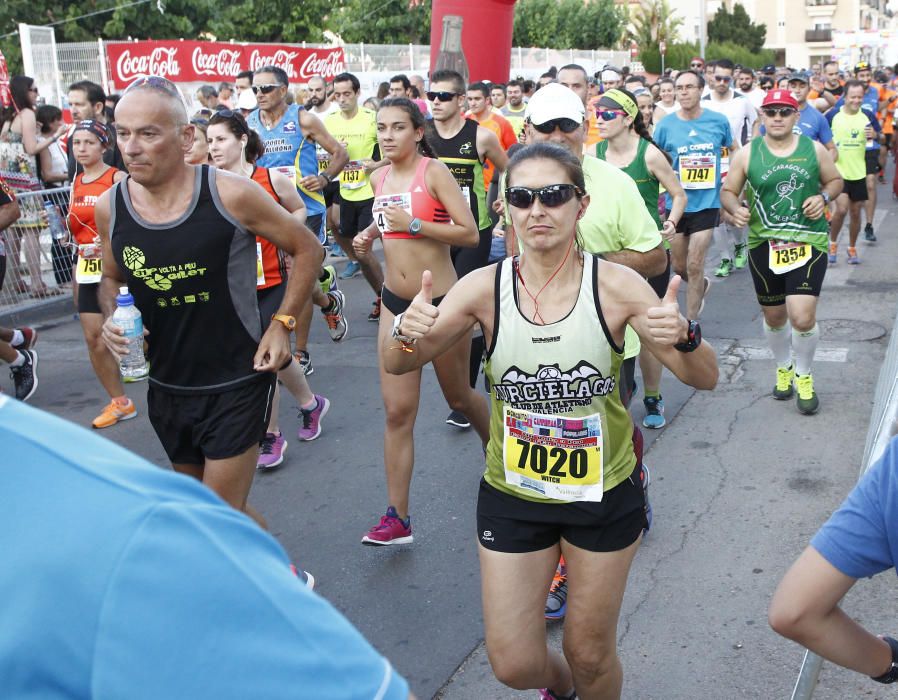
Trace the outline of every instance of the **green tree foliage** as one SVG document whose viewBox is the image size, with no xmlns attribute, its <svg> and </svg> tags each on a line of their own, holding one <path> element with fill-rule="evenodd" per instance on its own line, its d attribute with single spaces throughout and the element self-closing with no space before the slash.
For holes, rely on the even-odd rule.
<svg viewBox="0 0 898 700">
<path fill-rule="evenodd" d="M 344 0 L 338 2 L 339 8 L 333 15 L 328 28 L 348 43 L 393 44 L 430 44 L 431 10 L 431 2 L 420 2 L 410 7 L 409 0 L 387 0 L 387 2 L 367 0 Z M 255 4 L 253 0 L 249 0 L 250 4 Z"/>
<path fill-rule="evenodd" d="M 742 4 L 736 3 L 733 7 L 732 12 L 727 12 L 725 5 L 719 8 L 707 26 L 708 37 L 709 41 L 719 43 L 730 42 L 744 47 L 753 52 L 761 51 L 766 38 L 766 24 L 753 24 L 748 14 Z"/>
<path fill-rule="evenodd" d="M 556 49 L 585 49 L 608 48 L 618 45 L 626 22 L 626 10 L 618 7 L 613 0 L 585 0 L 557 0 L 519 0 L 515 7 L 513 45 L 528 47 L 546 47 Z"/>
<path fill-rule="evenodd" d="M 744 47 L 730 42 L 720 43 L 711 42 L 706 49 L 706 60 L 715 60 L 723 58 L 728 58 L 737 64 L 760 70 L 765 65 L 775 63 L 775 52 L 771 50 L 762 50 L 758 52 L 752 52 Z M 697 44 L 687 43 L 667 44 L 667 52 L 665 58 L 665 67 L 680 70 L 688 69 L 692 57 L 699 55 L 699 48 Z M 640 52 L 640 58 L 647 72 L 654 73 L 661 73 L 661 57 L 656 45 Z"/>
<path fill-rule="evenodd" d="M 665 41 L 668 45 L 677 41 L 679 28 L 683 25 L 683 19 L 677 15 L 671 8 L 668 0 L 640 0 L 640 5 L 631 18 L 633 29 L 629 34 L 630 38 L 636 41 L 641 51 L 657 47 L 660 41 Z"/>
</svg>

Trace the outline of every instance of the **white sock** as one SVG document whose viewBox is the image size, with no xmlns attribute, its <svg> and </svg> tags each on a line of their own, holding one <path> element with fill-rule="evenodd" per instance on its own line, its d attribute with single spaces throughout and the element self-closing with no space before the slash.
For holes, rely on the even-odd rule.
<svg viewBox="0 0 898 700">
<path fill-rule="evenodd" d="M 16 360 L 12 361 L 10 364 L 11 367 L 19 367 L 26 363 L 26 356 L 22 352 L 18 352 Z"/>
<path fill-rule="evenodd" d="M 791 366 L 792 362 L 791 354 L 792 336 L 788 331 L 792 328 L 788 322 L 782 328 L 772 328 L 764 320 L 764 333 L 774 357 L 777 367 L 787 368 Z"/>
<path fill-rule="evenodd" d="M 24 340 L 24 336 L 21 330 L 15 328 L 12 332 L 12 338 L 10 342 L 11 345 L 15 346 L 23 344 Z"/>
<path fill-rule="evenodd" d="M 810 374 L 811 370 L 811 366 L 819 339 L 819 329 L 817 324 L 815 323 L 814 327 L 808 331 L 803 332 L 793 329 L 791 334 L 792 345 L 795 355 L 795 366 L 796 374 L 803 375 Z"/>
</svg>

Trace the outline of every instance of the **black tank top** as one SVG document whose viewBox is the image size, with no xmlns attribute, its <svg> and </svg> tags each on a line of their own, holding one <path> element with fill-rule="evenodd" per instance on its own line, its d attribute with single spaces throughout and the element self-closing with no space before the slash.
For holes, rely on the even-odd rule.
<svg viewBox="0 0 898 700">
<path fill-rule="evenodd" d="M 477 148 L 477 140 L 478 122 L 467 118 L 462 128 L 454 137 L 447 139 L 442 138 L 430 121 L 427 136 L 428 142 L 439 159 L 446 164 L 469 203 L 478 229 L 482 230 L 491 226 L 486 201 L 486 193 L 483 176 L 483 163 Z"/>
<path fill-rule="evenodd" d="M 184 215 L 166 224 L 147 223 L 133 208 L 126 179 L 114 186 L 111 204 L 110 236 L 113 254 L 149 330 L 147 359 L 150 363 L 150 383 L 160 389 L 174 393 L 220 393 L 261 378 L 253 369 L 253 360 L 262 331 L 256 297 L 256 239 L 223 208 L 216 185 L 215 169 L 205 165 L 195 167 L 194 195 Z"/>
</svg>

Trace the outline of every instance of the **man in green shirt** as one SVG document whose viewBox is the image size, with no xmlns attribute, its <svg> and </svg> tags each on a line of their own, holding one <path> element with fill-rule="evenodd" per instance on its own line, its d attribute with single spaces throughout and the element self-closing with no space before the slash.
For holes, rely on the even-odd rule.
<svg viewBox="0 0 898 700">
<path fill-rule="evenodd" d="M 829 153 L 823 145 L 793 131 L 800 117 L 798 104 L 791 92 L 781 89 L 768 92 L 760 112 L 766 134 L 734 155 L 721 195 L 721 203 L 738 226 L 749 225 L 748 241 L 750 269 L 764 318 L 764 332 L 778 367 L 773 398 L 788 400 L 794 393 L 793 382 L 798 389 L 797 408 L 804 414 L 814 414 L 820 405 L 812 384 L 811 366 L 819 337 L 816 309 L 826 269 L 827 227 L 824 211 L 827 204 L 842 192 L 842 179 Z M 749 205 L 743 204 L 743 187 Z"/>
<path fill-rule="evenodd" d="M 838 154 L 836 166 L 844 181 L 844 190 L 836 200 L 830 228 L 830 244 L 828 262 L 834 265 L 837 261 L 838 240 L 846 213 L 849 213 L 849 242 L 847 264 L 859 264 L 856 243 L 860 229 L 862 207 L 868 198 L 866 154 L 867 144 L 875 139 L 880 127 L 874 115 L 862 108 L 866 89 L 863 83 L 857 80 L 848 80 L 844 87 L 844 105 L 838 110 L 832 110 L 825 115 L 830 122 Z"/>
</svg>

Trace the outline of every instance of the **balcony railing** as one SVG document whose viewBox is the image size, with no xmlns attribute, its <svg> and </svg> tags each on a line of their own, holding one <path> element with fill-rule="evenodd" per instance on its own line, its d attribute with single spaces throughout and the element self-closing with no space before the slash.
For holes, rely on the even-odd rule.
<svg viewBox="0 0 898 700">
<path fill-rule="evenodd" d="M 806 30 L 805 35 L 805 42 L 832 42 L 832 29 L 815 29 L 813 30 Z"/>
</svg>

